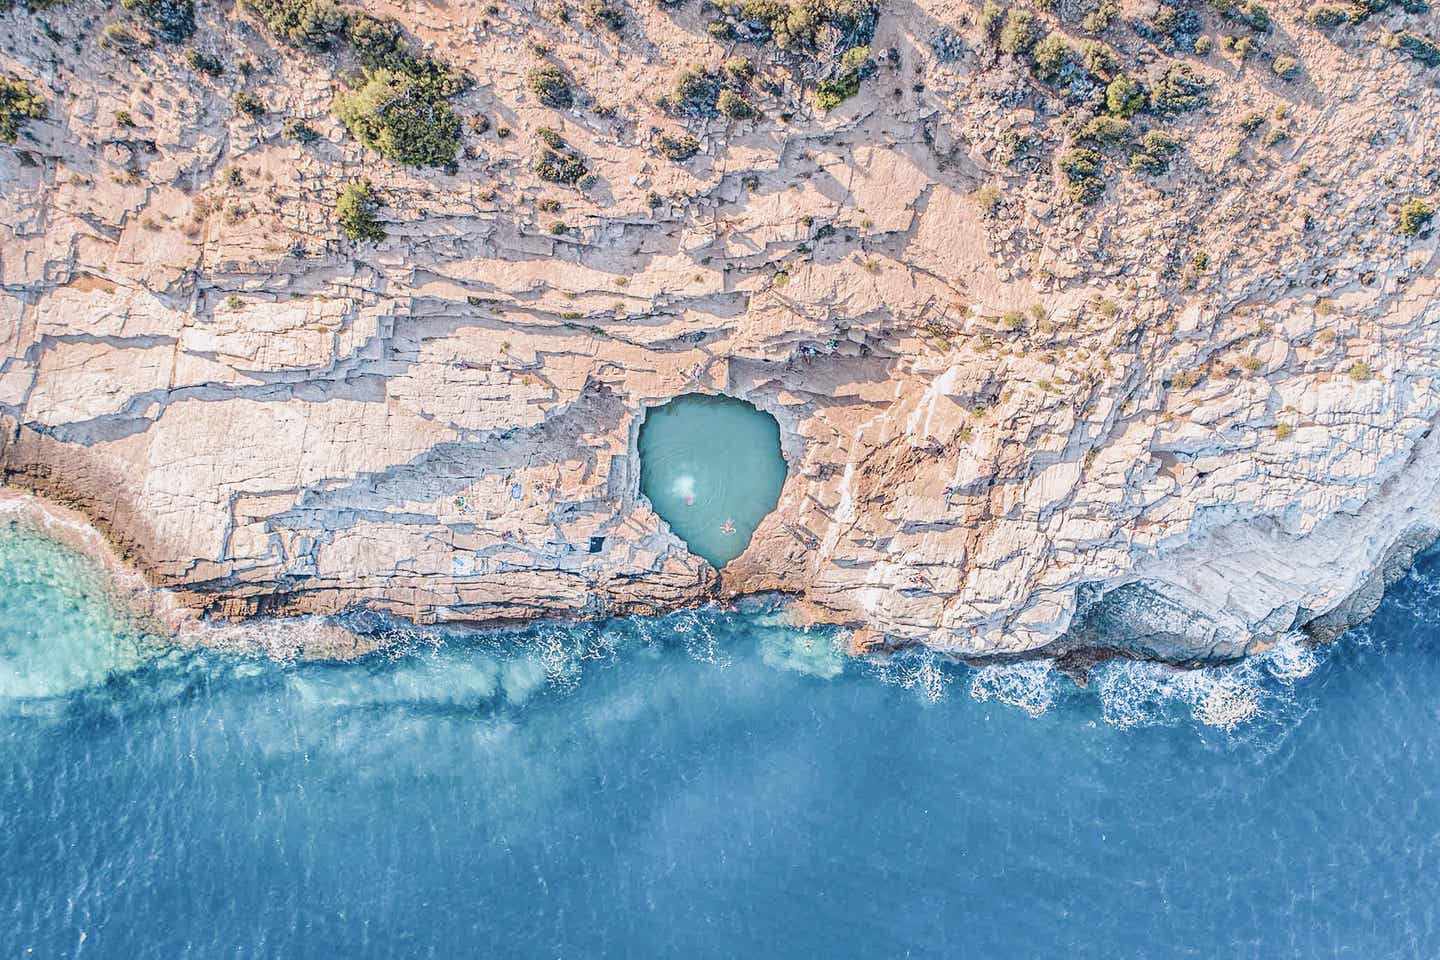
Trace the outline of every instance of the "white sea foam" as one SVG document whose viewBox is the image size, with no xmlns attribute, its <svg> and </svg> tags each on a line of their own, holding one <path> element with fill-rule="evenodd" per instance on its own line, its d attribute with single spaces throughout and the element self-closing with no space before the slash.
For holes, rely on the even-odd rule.
<svg viewBox="0 0 1440 960">
<path fill-rule="evenodd" d="M 1093 688 L 1100 699 L 1104 720 L 1120 728 L 1176 723 L 1187 715 L 1203 724 L 1230 732 L 1245 724 L 1262 717 L 1276 720 L 1293 700 L 1292 686 L 1315 671 L 1319 661 L 1316 651 L 1298 635 L 1286 635 L 1266 651 L 1234 664 L 1197 669 L 1180 669 L 1152 662 L 1114 661 L 1099 665 L 1092 673 Z"/>
<path fill-rule="evenodd" d="M 913 691 L 927 703 L 936 704 L 944 699 L 957 667 L 926 647 L 901 651 L 888 656 L 874 657 L 867 659 L 871 675 L 879 681 Z"/>
<path fill-rule="evenodd" d="M 971 696 L 978 701 L 996 700 L 1019 708 L 1035 717 L 1044 715 L 1054 703 L 1058 693 L 1056 684 L 1066 680 L 1059 676 L 1049 661 L 1027 661 L 1011 664 L 986 666 L 975 670 L 970 689 Z"/>
</svg>

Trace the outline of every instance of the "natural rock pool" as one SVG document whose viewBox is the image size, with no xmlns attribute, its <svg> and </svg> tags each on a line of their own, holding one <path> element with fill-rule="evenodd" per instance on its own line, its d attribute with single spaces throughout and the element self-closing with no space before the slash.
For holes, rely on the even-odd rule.
<svg viewBox="0 0 1440 960">
<path fill-rule="evenodd" d="M 776 507 L 786 476 L 786 464 L 781 451 L 778 425 L 774 417 L 747 402 L 729 397 L 689 393 L 648 412 L 640 430 L 638 445 L 641 468 L 640 491 L 692 552 L 720 568 L 744 551 L 760 522 Z"/>
</svg>

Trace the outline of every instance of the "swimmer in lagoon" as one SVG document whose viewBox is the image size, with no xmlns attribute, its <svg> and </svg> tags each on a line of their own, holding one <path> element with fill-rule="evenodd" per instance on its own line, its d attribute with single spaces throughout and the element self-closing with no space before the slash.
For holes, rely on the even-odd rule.
<svg viewBox="0 0 1440 960">
<path fill-rule="evenodd" d="M 720 529 L 722 533 L 729 534 L 733 534 L 736 528 L 732 520 L 727 519 Z"/>
</svg>

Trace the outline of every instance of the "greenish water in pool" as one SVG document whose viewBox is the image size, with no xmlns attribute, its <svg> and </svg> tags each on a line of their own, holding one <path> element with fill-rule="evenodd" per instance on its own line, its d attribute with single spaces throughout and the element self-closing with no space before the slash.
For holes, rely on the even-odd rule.
<svg viewBox="0 0 1440 960">
<path fill-rule="evenodd" d="M 773 417 L 748 403 L 731 397 L 687 394 L 648 412 L 637 441 L 641 464 L 640 488 L 657 512 L 692 551 L 720 569 L 744 551 L 760 522 L 775 508 L 787 473 L 781 450 L 778 425 Z"/>
</svg>

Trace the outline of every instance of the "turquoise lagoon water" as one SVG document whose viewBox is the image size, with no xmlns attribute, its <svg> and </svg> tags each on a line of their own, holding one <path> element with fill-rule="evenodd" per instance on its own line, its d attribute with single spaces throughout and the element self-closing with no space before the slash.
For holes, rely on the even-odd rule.
<svg viewBox="0 0 1440 960">
<path fill-rule="evenodd" d="M 1425 958 L 1440 956 L 1440 565 L 1433 554 L 1389 595 L 1372 624 L 1317 652 L 1292 641 L 1241 665 L 1183 674 L 1148 664 L 1105 664 L 1084 691 L 1038 664 L 972 670 L 913 653 L 877 662 L 842 660 L 827 633 L 784 628 L 766 606 L 582 626 L 538 626 L 505 634 L 410 635 L 397 650 L 348 663 L 285 664 L 217 653 L 162 652 L 107 608 L 98 577 L 72 554 L 11 531 L 0 540 L 0 958 L 628 957 Z"/>
<path fill-rule="evenodd" d="M 719 569 L 742 552 L 761 521 L 775 508 L 786 476 L 786 465 L 781 452 L 778 424 L 772 416 L 743 401 L 729 397 L 688 394 L 647 412 L 637 443 L 641 464 L 640 489 L 655 509 L 692 551 Z"/>
</svg>

